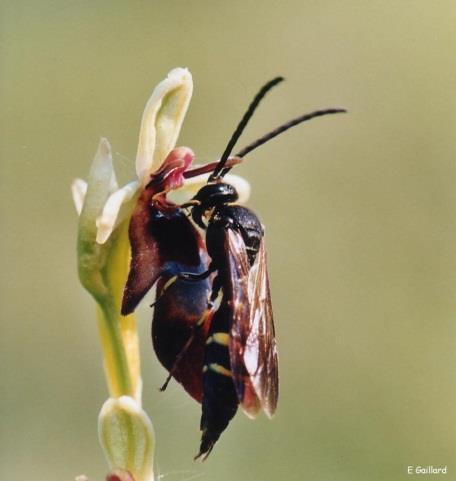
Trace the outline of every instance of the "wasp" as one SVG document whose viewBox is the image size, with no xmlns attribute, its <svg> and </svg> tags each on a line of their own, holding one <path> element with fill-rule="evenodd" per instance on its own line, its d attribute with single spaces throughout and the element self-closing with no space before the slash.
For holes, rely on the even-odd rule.
<svg viewBox="0 0 456 481">
<path fill-rule="evenodd" d="M 206 458 L 240 406 L 249 417 L 255 417 L 261 409 L 270 417 L 275 413 L 278 399 L 278 360 L 267 266 L 263 226 L 254 212 L 236 202 L 239 197 L 235 188 L 224 180 L 225 175 L 251 151 L 297 124 L 322 115 L 346 112 L 341 108 L 322 109 L 295 118 L 261 137 L 232 156 L 234 147 L 259 104 L 268 91 L 284 79 L 279 76 L 264 85 L 256 95 L 236 128 L 219 160 L 201 167 L 191 168 L 194 155 L 190 148 L 180 147 L 172 150 L 141 193 L 131 219 L 129 230 L 132 258 L 122 304 L 122 314 L 131 313 L 153 285 L 157 284 L 152 325 L 153 345 L 158 358 L 170 374 L 161 389 L 165 389 L 171 378 L 176 379 L 193 398 L 202 404 L 201 428 L 202 437 L 197 458 Z M 185 179 L 210 172 L 207 182 L 190 201 L 182 205 L 175 205 L 166 195 L 183 184 Z"/>
</svg>

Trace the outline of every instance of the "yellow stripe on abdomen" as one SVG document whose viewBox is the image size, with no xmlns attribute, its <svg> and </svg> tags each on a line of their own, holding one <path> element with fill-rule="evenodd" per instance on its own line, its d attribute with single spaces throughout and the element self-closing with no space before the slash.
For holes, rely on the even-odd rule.
<svg viewBox="0 0 456 481">
<path fill-rule="evenodd" d="M 229 345 L 229 338 L 230 338 L 229 334 L 222 332 L 216 332 L 209 336 L 206 341 L 206 344 L 210 344 L 214 342 L 220 345 L 227 346 Z"/>
<path fill-rule="evenodd" d="M 211 363 L 207 366 L 203 366 L 203 372 L 206 372 L 208 368 L 209 369 L 214 372 L 221 375 L 229 377 L 232 377 L 232 374 L 230 370 L 219 364 L 215 363 Z"/>
</svg>

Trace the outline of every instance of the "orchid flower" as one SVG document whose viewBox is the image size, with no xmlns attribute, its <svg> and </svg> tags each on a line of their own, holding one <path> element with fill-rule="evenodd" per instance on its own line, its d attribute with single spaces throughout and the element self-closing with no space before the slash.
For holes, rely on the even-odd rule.
<svg viewBox="0 0 456 481">
<path fill-rule="evenodd" d="M 72 185 L 72 193 L 79 219 L 77 248 L 79 277 L 82 284 L 90 293 L 97 303 L 97 317 L 102 346 L 104 365 L 110 397 L 103 405 L 99 418 L 99 438 L 111 470 L 111 479 L 122 479 L 124 475 L 136 481 L 153 481 L 154 434 L 151 421 L 141 406 L 142 383 L 136 322 L 133 315 L 121 316 L 120 309 L 123 291 L 127 276 L 130 253 L 128 230 L 131 215 L 140 193 L 149 181 L 150 177 L 169 155 L 180 150 L 175 146 L 192 94 L 193 86 L 191 74 L 187 69 L 177 68 L 170 71 L 166 78 L 157 85 L 147 103 L 142 117 L 136 161 L 136 178 L 122 187 L 118 186 L 113 166 L 111 148 L 107 139 L 101 139 L 89 173 L 88 180 L 76 179 Z M 207 180 L 207 173 L 184 181 L 177 193 L 183 199 L 195 193 Z M 234 184 L 240 194 L 240 201 L 247 200 L 250 190 L 248 183 L 243 179 L 233 175 L 226 175 L 225 180 Z M 180 148 L 191 154 L 193 160 L 193 152 L 187 148 Z"/>
</svg>

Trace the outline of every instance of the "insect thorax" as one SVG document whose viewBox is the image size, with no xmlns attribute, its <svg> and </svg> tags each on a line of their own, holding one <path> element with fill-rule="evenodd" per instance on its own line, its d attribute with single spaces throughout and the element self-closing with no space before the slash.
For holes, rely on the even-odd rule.
<svg viewBox="0 0 456 481">
<path fill-rule="evenodd" d="M 209 255 L 217 263 L 216 259 L 220 256 L 224 246 L 225 233 L 226 229 L 232 229 L 238 231 L 242 236 L 248 256 L 250 265 L 254 263 L 264 232 L 261 223 L 256 215 L 248 208 L 235 204 L 225 204 L 215 208 L 207 227 L 206 241 Z"/>
</svg>

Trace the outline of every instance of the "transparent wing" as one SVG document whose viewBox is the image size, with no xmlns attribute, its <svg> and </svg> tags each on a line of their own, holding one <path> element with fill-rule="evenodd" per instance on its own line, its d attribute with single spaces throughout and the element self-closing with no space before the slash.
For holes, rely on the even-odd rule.
<svg viewBox="0 0 456 481">
<path fill-rule="evenodd" d="M 248 283 L 249 287 L 250 325 L 249 334 L 244 347 L 244 363 L 252 384 L 259 399 L 262 407 L 268 416 L 272 417 L 276 409 L 278 398 L 278 358 L 270 291 L 265 246 L 262 240 L 254 265 L 250 270 Z"/>
<path fill-rule="evenodd" d="M 226 236 L 226 253 L 229 267 L 230 289 L 230 301 L 232 312 L 232 318 L 230 336 L 230 357 L 233 379 L 242 409 L 251 417 L 255 416 L 262 407 L 268 416 L 272 416 L 276 408 L 278 395 L 278 384 L 277 351 L 275 340 L 264 244 L 262 241 L 254 266 L 250 267 L 244 241 L 238 232 L 228 229 Z"/>
</svg>

